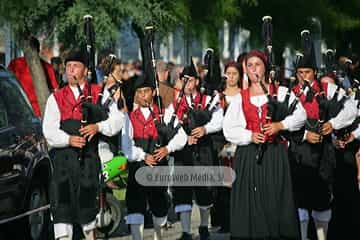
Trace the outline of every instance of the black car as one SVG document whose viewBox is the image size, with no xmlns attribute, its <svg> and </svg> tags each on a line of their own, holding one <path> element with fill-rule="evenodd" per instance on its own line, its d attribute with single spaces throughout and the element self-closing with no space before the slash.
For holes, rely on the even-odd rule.
<svg viewBox="0 0 360 240">
<path fill-rule="evenodd" d="M 0 239 L 52 239 L 52 227 L 50 223 L 50 215 L 48 207 L 49 202 L 48 197 L 48 188 L 52 167 L 49 158 L 44 137 L 42 135 L 40 119 L 35 117 L 29 102 L 26 96 L 14 75 L 7 71 L 4 67 L 0 65 Z M 42 207 L 46 210 L 38 211 L 34 210 Z"/>
</svg>

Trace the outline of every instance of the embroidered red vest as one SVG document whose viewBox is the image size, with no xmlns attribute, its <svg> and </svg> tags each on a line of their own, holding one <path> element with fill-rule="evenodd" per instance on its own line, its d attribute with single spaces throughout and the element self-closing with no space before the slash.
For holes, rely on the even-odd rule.
<svg viewBox="0 0 360 240">
<path fill-rule="evenodd" d="M 307 116 L 307 118 L 312 119 L 319 119 L 319 107 L 318 102 L 316 97 L 313 98 L 311 102 L 306 101 L 306 96 L 303 92 L 299 97 L 301 86 L 299 84 L 292 88 L 295 95 L 298 96 L 306 112 Z M 321 90 L 319 85 L 317 81 L 313 81 L 311 88 L 314 92 L 315 94 L 319 94 Z M 322 83 L 321 86 L 324 91 L 326 96 L 327 96 L 328 83 Z"/>
<path fill-rule="evenodd" d="M 181 100 L 179 106 L 179 107 L 176 113 L 177 117 L 182 120 L 185 113 L 188 111 L 189 107 L 188 102 L 187 104 L 186 96 L 184 95 Z M 202 95 L 199 93 L 197 93 L 194 99 L 194 104 L 196 108 L 201 102 L 201 109 L 204 109 L 206 105 L 206 103 L 207 95 Z M 173 104 L 175 108 L 176 104 L 176 99 Z"/>
<path fill-rule="evenodd" d="M 153 116 L 152 117 L 151 113 L 147 119 L 144 118 L 144 116 L 141 111 L 140 107 L 130 113 L 130 118 L 133 128 L 133 138 L 136 139 L 157 139 L 158 137 L 158 133 L 155 124 Z M 154 103 L 152 109 L 158 121 L 159 119 L 159 108 Z"/>
<path fill-rule="evenodd" d="M 76 99 L 69 85 L 66 86 L 54 92 L 54 96 L 60 111 L 61 121 L 67 120 L 70 119 L 81 120 L 82 118 L 82 111 L 80 102 L 80 98 Z M 95 84 L 91 84 L 91 87 L 92 103 L 96 104 L 98 96 L 101 91 L 101 87 Z M 88 96 L 88 85 L 86 82 L 83 89 L 84 96 Z"/>
<path fill-rule="evenodd" d="M 246 121 L 246 129 L 250 130 L 254 132 L 261 132 L 261 126 L 265 125 L 267 123 L 271 123 L 271 119 L 267 122 L 266 117 L 268 111 L 267 107 L 268 105 L 267 103 L 263 104 L 260 108 L 252 104 L 250 100 L 250 88 L 246 88 L 248 89 L 241 90 L 242 101 L 242 105 L 243 111 Z M 265 136 L 266 141 L 271 142 L 275 139 L 275 135 L 271 136 Z M 270 87 L 270 93 L 271 95 L 274 91 L 271 84 Z M 259 117 L 259 111 L 261 111 L 261 117 Z"/>
</svg>

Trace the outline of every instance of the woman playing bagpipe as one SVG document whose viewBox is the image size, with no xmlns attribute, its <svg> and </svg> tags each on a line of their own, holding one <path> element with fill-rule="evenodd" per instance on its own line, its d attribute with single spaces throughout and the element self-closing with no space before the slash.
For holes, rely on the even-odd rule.
<svg viewBox="0 0 360 240">
<path fill-rule="evenodd" d="M 174 152 L 175 175 L 177 166 L 214 166 L 215 159 L 213 155 L 212 141 L 209 134 L 217 132 L 221 130 L 223 115 L 222 109 L 216 106 L 218 97 L 213 98 L 198 91 L 200 80 L 192 59 L 190 65 L 185 67 L 180 77 L 180 80 L 184 86 L 184 95 L 179 99 L 180 103 L 176 113 L 182 124 L 187 134 L 187 145 L 180 151 Z M 176 213 L 180 213 L 180 217 L 182 229 L 182 235 L 180 239 L 192 239 L 190 226 L 191 222 L 191 217 L 193 194 L 195 194 L 195 200 L 200 210 L 200 228 L 199 226 L 200 239 L 209 239 L 208 222 L 210 209 L 213 204 L 213 193 L 211 187 L 200 186 L 194 187 L 189 187 L 174 187 L 173 197 Z M 173 109 L 177 106 L 175 102 L 174 105 L 170 105 Z M 185 79 L 188 81 L 184 84 Z"/>
<path fill-rule="evenodd" d="M 333 198 L 332 191 L 333 173 L 335 165 L 335 155 L 334 148 L 332 144 L 331 135 L 333 129 L 338 130 L 351 124 L 355 117 L 355 107 L 354 102 L 344 97 L 345 91 L 338 86 L 332 83 L 328 83 L 320 84 L 316 78 L 316 67 L 314 50 L 309 31 L 303 30 L 302 35 L 304 50 L 304 56 L 299 62 L 296 67 L 297 85 L 293 87 L 293 91 L 299 99 L 306 111 L 307 119 L 305 126 L 298 141 L 293 141 L 289 153 L 291 166 L 295 200 L 300 222 L 302 239 L 307 239 L 309 212 L 314 220 L 318 239 L 326 239 L 327 234 L 328 224 L 331 218 L 331 203 Z"/>
<path fill-rule="evenodd" d="M 153 68 L 151 70 L 151 63 L 154 59 L 150 57 L 153 50 L 149 41 L 152 33 L 146 32 L 145 37 L 140 39 L 143 49 L 143 58 L 144 74 L 135 80 L 135 87 L 136 101 L 138 107 L 129 113 L 130 122 L 126 122 L 122 135 L 122 150 L 128 159 L 128 178 L 126 194 L 127 217 L 126 220 L 130 227 L 132 236 L 134 240 L 143 240 L 144 218 L 148 205 L 152 214 L 154 227 L 154 239 L 162 239 L 161 232 L 161 227 L 166 224 L 169 206 L 169 198 L 166 186 L 142 186 L 135 178 L 136 171 L 141 167 L 148 166 L 155 168 L 168 165 L 167 156 L 173 152 L 182 149 L 186 143 L 187 139 L 186 135 L 183 129 L 178 127 L 178 122 L 176 118 L 173 119 L 173 111 L 170 109 L 162 109 L 160 101 L 154 101 L 154 97 L 158 98 L 157 92 L 158 82 L 156 85 Z M 176 131 L 170 133 L 170 130 L 176 129 Z M 169 131 L 161 131 L 165 129 Z M 169 135 L 163 136 L 168 133 Z M 146 50 L 147 54 L 144 54 Z"/>
<path fill-rule="evenodd" d="M 334 173 L 334 178 L 333 189 L 334 199 L 332 207 L 332 217 L 329 226 L 328 239 L 348 239 L 357 234 L 360 227 L 360 223 L 357 218 L 360 214 L 360 197 L 359 184 L 360 180 L 359 169 L 360 160 L 358 156 L 355 156 L 358 154 L 360 135 L 360 126 L 359 128 L 360 119 L 358 85 L 350 76 L 351 87 L 348 91 L 348 97 L 354 101 L 358 109 L 356 118 L 351 125 L 338 131 L 334 131 L 333 141 L 335 145 L 336 167 Z M 321 78 L 322 81 L 326 79 L 337 83 L 336 73 L 336 69 L 332 68 L 330 73 Z"/>
<path fill-rule="evenodd" d="M 280 135 L 281 130 L 293 131 L 298 130 L 303 126 L 306 116 L 305 111 L 300 104 L 296 104 L 293 112 L 289 115 L 288 110 L 295 98 L 291 92 L 287 100 L 288 88 L 274 84 L 275 74 L 269 74 L 269 66 L 273 69 L 274 62 L 272 57 L 269 23 L 270 17 L 264 17 L 265 41 L 268 56 L 259 50 L 251 50 L 245 58 L 246 71 L 249 79 L 249 88 L 242 90 L 238 98 L 231 102 L 224 117 L 223 130 L 226 139 L 230 142 L 237 145 L 234 162 L 234 167 L 236 178 L 232 186 L 231 199 L 230 229 L 231 239 L 299 239 L 299 234 L 296 213 L 293 197 L 287 149 L 287 143 Z"/>
<path fill-rule="evenodd" d="M 277 101 L 283 101 L 287 92 L 286 88 L 281 86 L 277 88 L 272 84 L 268 84 L 267 57 L 263 52 L 253 50 L 248 53 L 245 61 L 249 80 L 249 88 L 241 91 L 240 96 L 230 103 L 224 118 L 223 129 L 226 139 L 237 146 L 234 162 L 234 168 L 236 175 L 236 179 L 232 186 L 231 199 L 231 212 L 230 231 L 232 239 L 278 239 L 283 238 L 294 239 L 298 238 L 298 230 L 292 192 L 287 153 L 287 145 L 279 136 L 279 130 L 297 130 L 301 128 L 305 119 L 305 112 L 299 104 L 291 115 L 273 120 L 266 118 L 268 111 L 272 111 L 273 116 L 283 114 L 267 107 L 271 104 L 264 90 L 270 94 L 277 93 Z M 290 103 L 296 98 L 291 95 Z M 259 156 L 259 149 L 263 152 Z"/>
</svg>

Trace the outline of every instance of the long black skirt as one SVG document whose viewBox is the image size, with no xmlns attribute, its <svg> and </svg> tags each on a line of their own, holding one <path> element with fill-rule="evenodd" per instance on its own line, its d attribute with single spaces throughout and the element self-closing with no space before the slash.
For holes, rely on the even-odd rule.
<svg viewBox="0 0 360 240">
<path fill-rule="evenodd" d="M 243 146 L 238 146 L 235 156 L 234 165 L 234 169 L 236 173 L 236 179 L 233 185 L 231 195 L 231 217 L 230 230 L 232 239 L 300 239 L 300 234 L 299 227 L 293 196 L 289 165 L 286 146 L 283 144 L 274 143 L 268 144 L 263 156 L 262 162 L 258 164 L 255 157 L 258 146 L 254 144 Z"/>
</svg>

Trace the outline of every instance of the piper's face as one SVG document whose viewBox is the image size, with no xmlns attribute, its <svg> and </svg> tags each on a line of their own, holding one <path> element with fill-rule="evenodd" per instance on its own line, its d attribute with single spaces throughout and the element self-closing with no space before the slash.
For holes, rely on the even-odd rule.
<svg viewBox="0 0 360 240">
<path fill-rule="evenodd" d="M 226 85 L 229 87 L 234 87 L 238 85 L 239 79 L 239 74 L 238 70 L 234 67 L 231 66 L 227 68 L 225 73 L 227 77 L 228 77 L 226 81 Z"/>
<path fill-rule="evenodd" d="M 68 61 L 66 64 L 66 77 L 70 85 L 76 85 L 77 83 L 82 84 L 86 81 L 87 72 L 87 68 L 83 63 L 76 61 Z"/>
<path fill-rule="evenodd" d="M 258 82 L 260 80 L 264 80 L 265 78 L 265 64 L 259 57 L 253 56 L 248 59 L 247 58 L 246 67 L 246 71 L 251 82 L 254 83 Z"/>
<path fill-rule="evenodd" d="M 190 95 L 190 93 L 194 93 L 196 90 L 197 85 L 198 87 L 199 81 L 199 80 L 194 77 L 191 76 L 188 80 L 184 90 L 185 95 Z"/>
<path fill-rule="evenodd" d="M 144 87 L 142 88 L 138 88 L 136 91 L 136 99 L 138 103 L 141 107 L 148 107 L 150 103 L 151 105 L 153 101 L 153 97 L 155 96 L 155 91 L 153 91 L 153 89 L 149 87 Z"/>
<path fill-rule="evenodd" d="M 298 68 L 297 71 L 297 79 L 298 79 L 300 84 L 302 85 L 306 79 L 307 80 L 311 83 L 315 80 L 315 71 L 311 68 Z"/>
</svg>

